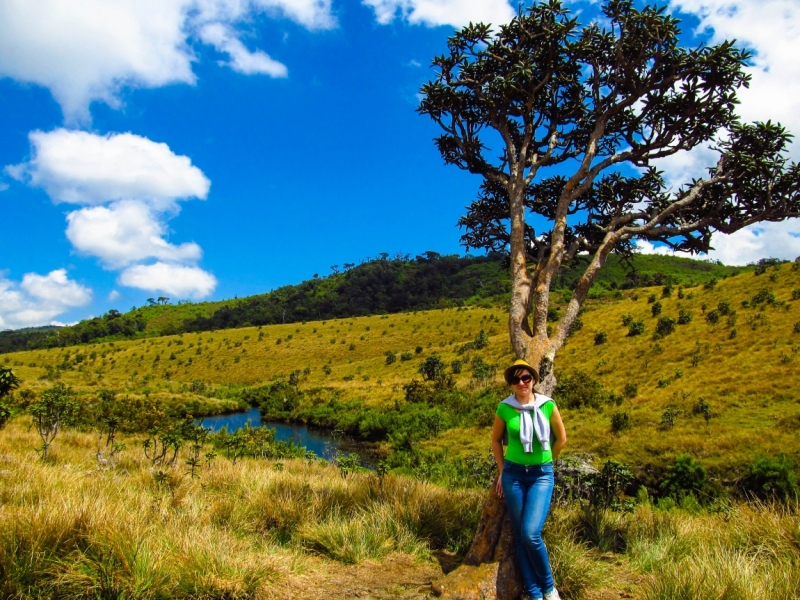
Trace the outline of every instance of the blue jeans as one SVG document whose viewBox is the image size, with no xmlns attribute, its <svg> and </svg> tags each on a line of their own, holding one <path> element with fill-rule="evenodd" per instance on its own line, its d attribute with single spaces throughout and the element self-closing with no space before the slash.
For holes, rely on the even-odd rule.
<svg viewBox="0 0 800 600">
<path fill-rule="evenodd" d="M 511 521 L 513 526 L 520 569 L 524 587 L 524 592 L 534 599 L 542 598 L 544 592 L 549 592 L 555 587 L 548 554 L 541 536 L 542 530 L 549 511 L 554 484 L 553 463 L 530 466 L 522 465 L 505 460 L 502 478 L 502 487 Z"/>
</svg>

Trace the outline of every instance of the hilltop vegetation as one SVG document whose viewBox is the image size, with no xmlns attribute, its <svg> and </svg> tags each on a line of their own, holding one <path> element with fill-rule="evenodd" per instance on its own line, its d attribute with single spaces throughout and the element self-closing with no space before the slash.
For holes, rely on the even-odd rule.
<svg viewBox="0 0 800 600">
<path fill-rule="evenodd" d="M 477 256 L 442 256 L 432 251 L 414 258 L 386 256 L 357 265 L 347 264 L 344 271 L 322 278 L 315 277 L 297 285 L 284 286 L 272 292 L 246 298 L 212 302 L 167 304 L 150 299 L 150 304 L 124 313 L 115 310 L 69 327 L 0 332 L 0 353 L 28 349 L 62 347 L 101 341 L 112 341 L 260 325 L 291 323 L 467 305 L 507 305 L 509 278 L 499 255 Z M 665 256 L 635 256 L 627 266 L 619 256 L 614 256 L 593 290 L 595 298 L 619 289 L 670 283 L 691 286 L 738 273 L 740 269 L 707 262 Z M 573 288 L 581 274 L 577 264 L 560 274 L 556 287 L 561 294 Z"/>
</svg>

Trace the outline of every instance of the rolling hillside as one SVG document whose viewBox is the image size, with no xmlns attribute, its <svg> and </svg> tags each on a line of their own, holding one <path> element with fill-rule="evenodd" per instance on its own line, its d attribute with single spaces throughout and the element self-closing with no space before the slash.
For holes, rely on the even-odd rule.
<svg viewBox="0 0 800 600">
<path fill-rule="evenodd" d="M 772 266 L 757 275 L 750 271 L 716 282 L 685 288 L 660 286 L 619 291 L 588 303 L 581 318 L 583 325 L 558 356 L 559 397 L 570 437 L 568 451 L 636 464 L 642 474 L 663 469 L 677 454 L 687 453 L 699 459 L 714 476 L 729 478 L 758 454 L 799 456 L 800 400 L 797 354 L 800 349 L 800 270 L 796 263 Z M 502 309 L 475 306 L 195 333 L 7 354 L 1 360 L 14 368 L 30 389 L 42 389 L 58 378 L 86 395 L 103 387 L 117 389 L 135 397 L 144 394 L 176 398 L 220 398 L 225 407 L 245 388 L 294 379 L 302 404 L 289 417 L 309 414 L 310 407 L 328 405 L 344 411 L 341 402 L 354 401 L 363 410 L 371 407 L 386 411 L 406 403 L 403 386 L 418 376 L 419 365 L 434 353 L 448 365 L 458 360 L 463 368 L 454 377 L 458 388 L 466 390 L 497 386 L 497 395 L 503 394 L 499 373 L 488 381 L 475 380 L 476 365 L 506 365 L 512 358 Z M 429 451 L 447 448 L 452 455 L 488 452 L 488 426 L 463 424 L 437 432 L 421 445 Z M 625 413 L 630 428 L 611 433 L 613 413 Z M 489 343 L 479 350 L 474 342 L 483 330 Z M 673 410 L 671 427 L 661 423 L 668 408 Z M 642 322 L 643 334 L 629 335 L 637 322 Z M 660 319 L 665 334 L 653 338 Z M 393 352 L 396 360 L 389 365 L 385 352 Z M 491 412 L 476 421 L 491 423 Z M 657 302 L 662 312 L 652 316 Z"/>
</svg>

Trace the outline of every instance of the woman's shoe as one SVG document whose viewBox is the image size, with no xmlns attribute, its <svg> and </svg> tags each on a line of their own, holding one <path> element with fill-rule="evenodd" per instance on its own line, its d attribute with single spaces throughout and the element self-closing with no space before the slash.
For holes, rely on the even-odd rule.
<svg viewBox="0 0 800 600">
<path fill-rule="evenodd" d="M 561 600 L 561 599 L 558 592 L 556 588 L 553 588 L 551 591 L 544 594 L 544 599 L 542 600 Z"/>
</svg>

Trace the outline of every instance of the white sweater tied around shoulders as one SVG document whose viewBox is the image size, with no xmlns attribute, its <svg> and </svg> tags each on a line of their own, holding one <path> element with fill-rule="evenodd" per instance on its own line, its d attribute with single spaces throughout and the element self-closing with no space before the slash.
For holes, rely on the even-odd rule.
<svg viewBox="0 0 800 600">
<path fill-rule="evenodd" d="M 520 411 L 520 439 L 524 452 L 529 453 L 533 451 L 533 436 L 534 432 L 544 452 L 550 451 L 551 430 L 550 423 L 540 408 L 552 399 L 544 395 L 534 394 L 534 401 L 527 404 L 520 404 L 513 394 L 506 398 L 502 402 Z"/>
</svg>

